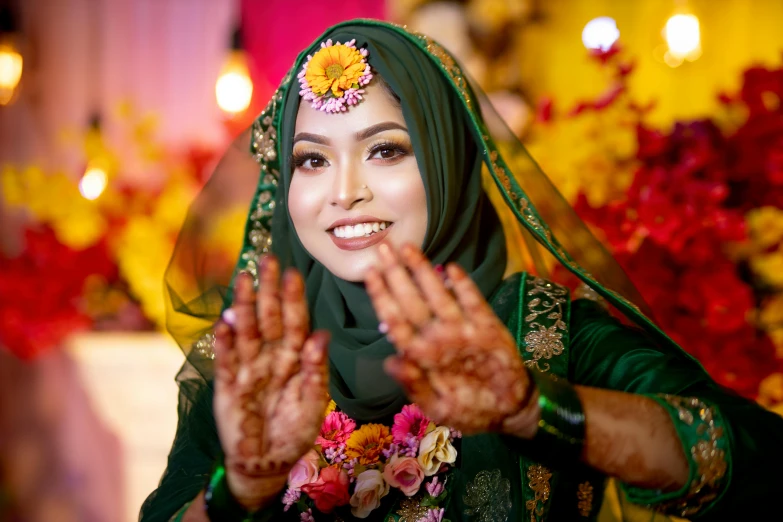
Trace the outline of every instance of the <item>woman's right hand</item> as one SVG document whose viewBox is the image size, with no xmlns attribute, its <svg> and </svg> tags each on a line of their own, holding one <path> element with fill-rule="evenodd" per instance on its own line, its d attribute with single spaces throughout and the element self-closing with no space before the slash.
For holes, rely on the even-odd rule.
<svg viewBox="0 0 783 522">
<path fill-rule="evenodd" d="M 259 273 L 260 281 L 258 295 L 254 290 L 252 276 L 242 273 L 236 278 L 233 303 L 229 315 L 233 326 L 221 321 L 215 328 L 215 383 L 214 414 L 224 454 L 228 485 L 236 499 L 250 510 L 260 508 L 276 497 L 285 485 L 288 473 L 297 460 L 312 447 L 317 436 L 327 404 L 327 352 L 329 332 L 319 331 L 310 335 L 308 311 L 301 274 L 292 269 L 285 272 L 281 289 L 279 262 L 272 256 L 264 256 Z"/>
</svg>

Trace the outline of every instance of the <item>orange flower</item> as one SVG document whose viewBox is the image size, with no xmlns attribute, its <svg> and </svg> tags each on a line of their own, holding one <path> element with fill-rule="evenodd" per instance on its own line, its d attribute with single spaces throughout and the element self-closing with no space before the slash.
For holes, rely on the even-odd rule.
<svg viewBox="0 0 783 522">
<path fill-rule="evenodd" d="M 346 443 L 346 455 L 349 459 L 358 458 L 359 464 L 367 466 L 378 463 L 383 450 L 387 448 L 391 445 L 393 438 L 391 433 L 388 427 L 380 424 L 365 424 L 359 429 L 354 431 Z"/>
<path fill-rule="evenodd" d="M 335 97 L 341 97 L 344 91 L 359 83 L 359 79 L 365 74 L 366 63 L 362 54 L 355 48 L 342 44 L 338 44 L 321 48 L 312 58 L 307 67 L 305 78 L 313 93 L 319 96 L 323 96 L 331 90 Z"/>
</svg>

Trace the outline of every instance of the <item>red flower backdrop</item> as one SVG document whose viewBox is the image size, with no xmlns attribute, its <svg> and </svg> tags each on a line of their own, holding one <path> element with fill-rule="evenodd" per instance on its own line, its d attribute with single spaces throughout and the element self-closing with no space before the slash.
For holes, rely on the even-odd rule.
<svg viewBox="0 0 783 522">
<path fill-rule="evenodd" d="M 599 98 L 583 102 L 560 120 L 598 117 L 604 110 L 620 116 L 614 123 L 631 125 L 637 142 L 632 158 L 616 156 L 604 176 L 631 166 L 628 188 L 605 198 L 589 198 L 589 186 L 578 191 L 575 205 L 578 212 L 602 237 L 636 284 L 664 330 L 702 362 L 715 379 L 749 397 L 757 396 L 761 380 L 783 368 L 783 362 L 773 342 L 773 335 L 781 333 L 782 323 L 762 320 L 764 316 L 780 319 L 783 285 L 773 272 L 783 268 L 783 251 L 780 247 L 783 223 L 783 171 L 783 69 L 751 68 L 745 72 L 742 90 L 736 95 L 720 94 L 724 109 L 719 118 L 676 123 L 671 130 L 657 129 L 645 124 L 645 115 L 652 107 L 641 108 L 629 95 L 627 80 L 634 67 L 621 59 L 617 49 L 595 56 L 613 82 Z M 539 112 L 550 124 L 555 118 L 550 101 Z M 782 230 L 771 234 L 769 226 Z"/>
<path fill-rule="evenodd" d="M 0 194 L 3 211 L 21 217 L 22 247 L 0 250 L 0 345 L 22 359 L 32 359 L 58 346 L 73 332 L 88 330 L 151 330 L 164 324 L 163 275 L 188 206 L 205 180 L 204 175 L 214 161 L 216 152 L 195 147 L 182 150 L 170 150 L 154 138 L 154 119 L 149 115 L 137 116 L 129 109 L 121 113 L 129 137 L 125 149 L 132 159 L 123 165 L 115 151 L 107 146 L 100 131 L 93 129 L 87 132 L 82 140 L 88 162 L 102 165 L 107 174 L 108 185 L 96 200 L 87 200 L 80 192 L 78 180 L 64 172 L 48 173 L 37 165 L 7 166 L 0 170 Z M 214 224 L 216 255 L 234 256 L 238 246 L 232 242 L 230 230 L 241 230 L 244 212 L 235 219 Z"/>
<path fill-rule="evenodd" d="M 107 280 L 115 280 L 117 271 L 111 261 L 104 241 L 80 251 L 75 251 L 59 242 L 50 228 L 44 227 L 38 230 L 28 229 L 25 234 L 25 249 L 19 257 L 0 257 L 0 289 L 4 298 L 0 303 L 0 342 L 22 358 L 31 359 L 56 344 L 73 331 L 89 329 L 94 322 L 87 312 L 83 297 L 86 282 L 91 278 L 101 277 Z"/>
</svg>

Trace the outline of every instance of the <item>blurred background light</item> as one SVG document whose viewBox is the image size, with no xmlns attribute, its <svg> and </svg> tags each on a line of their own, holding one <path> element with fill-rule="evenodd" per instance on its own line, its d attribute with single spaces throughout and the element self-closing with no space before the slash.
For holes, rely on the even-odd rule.
<svg viewBox="0 0 783 522">
<path fill-rule="evenodd" d="M 620 32 L 614 19 L 610 17 L 599 17 L 589 21 L 585 26 L 582 32 L 582 39 L 583 43 L 587 49 L 592 49 L 606 51 L 620 38 Z"/>
<path fill-rule="evenodd" d="M 23 68 L 23 56 L 17 47 L 18 33 L 18 27 L 13 11 L 7 6 L 0 6 L 0 105 L 8 105 L 15 97 L 16 91 L 21 79 Z"/>
<path fill-rule="evenodd" d="M 253 84 L 248 66 L 248 59 L 241 43 L 241 35 L 239 30 L 235 30 L 232 39 L 231 49 L 221 70 L 216 83 L 215 92 L 218 105 L 223 111 L 233 115 L 239 114 L 247 110 L 251 103 L 253 91 Z"/>
<path fill-rule="evenodd" d="M 107 186 L 108 182 L 108 175 L 100 166 L 94 165 L 90 165 L 79 182 L 79 190 L 83 197 L 89 200 L 95 200 L 103 193 Z"/>
<path fill-rule="evenodd" d="M 701 45 L 700 24 L 699 20 L 695 15 L 688 13 L 679 13 L 670 17 L 665 24 L 664 35 L 668 48 L 667 52 L 664 57 L 664 61 L 669 65 L 675 67 L 681 64 L 684 60 L 693 61 L 697 59 L 701 54 Z"/>
</svg>

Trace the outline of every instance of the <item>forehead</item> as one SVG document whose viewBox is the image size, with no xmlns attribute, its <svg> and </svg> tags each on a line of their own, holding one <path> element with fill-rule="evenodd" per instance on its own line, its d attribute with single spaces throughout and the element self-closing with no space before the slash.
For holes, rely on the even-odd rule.
<svg viewBox="0 0 783 522">
<path fill-rule="evenodd" d="M 398 102 L 392 98 L 386 89 L 377 82 L 373 82 L 365 88 L 364 99 L 356 105 L 341 113 L 327 113 L 313 108 L 310 102 L 301 99 L 295 126 L 295 133 L 304 132 L 319 134 L 332 137 L 343 134 L 354 133 L 380 122 L 390 121 L 405 125 L 403 114 Z"/>
</svg>

